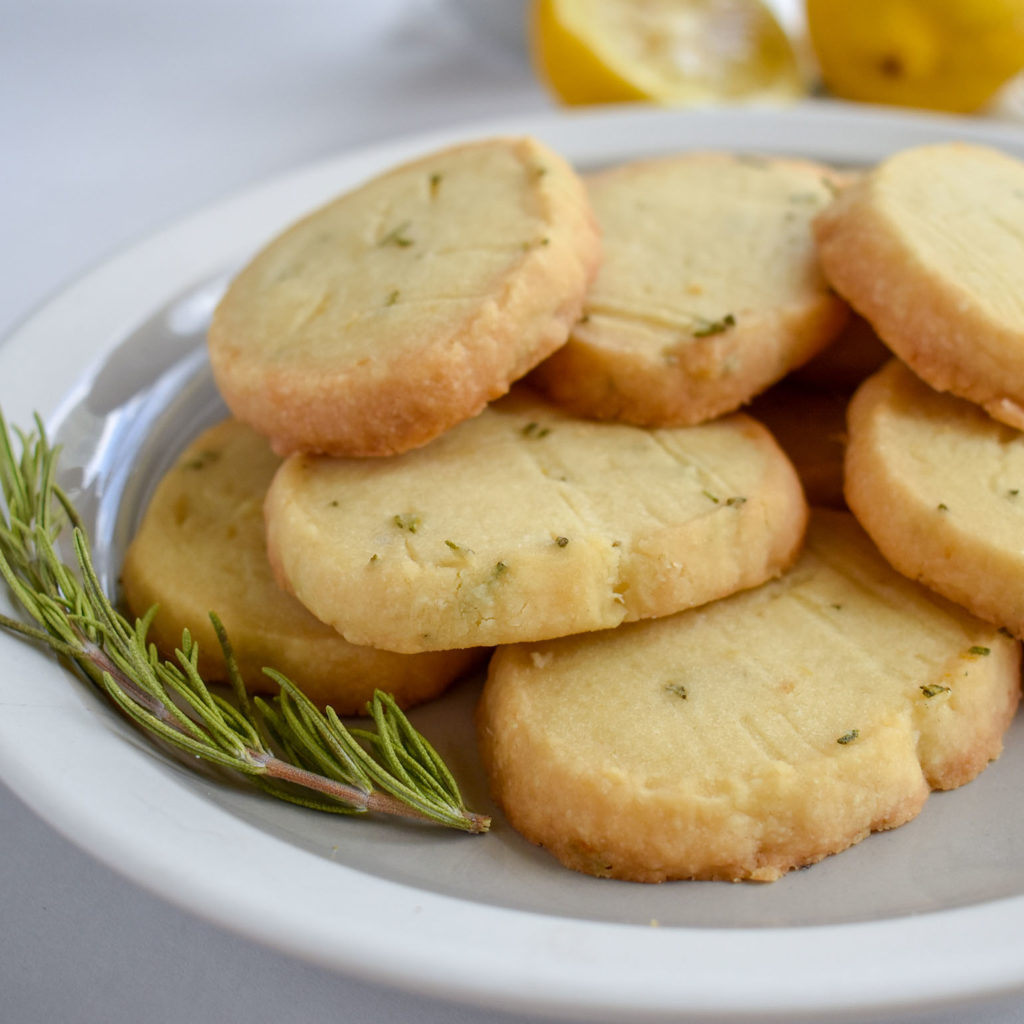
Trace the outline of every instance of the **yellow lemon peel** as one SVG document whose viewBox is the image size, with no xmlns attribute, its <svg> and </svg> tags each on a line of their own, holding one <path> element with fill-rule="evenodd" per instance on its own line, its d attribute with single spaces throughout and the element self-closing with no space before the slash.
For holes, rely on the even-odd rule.
<svg viewBox="0 0 1024 1024">
<path fill-rule="evenodd" d="M 858 0 L 806 0 L 808 33 L 828 91 L 847 99 L 959 112 L 973 111 L 986 104 L 1007 81 L 1024 67 L 1024 0 Z"/>
</svg>

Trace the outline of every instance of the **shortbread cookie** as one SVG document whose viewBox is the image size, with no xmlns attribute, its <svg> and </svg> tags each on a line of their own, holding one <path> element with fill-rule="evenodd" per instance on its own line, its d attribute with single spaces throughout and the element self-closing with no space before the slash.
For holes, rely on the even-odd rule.
<svg viewBox="0 0 1024 1024">
<path fill-rule="evenodd" d="M 754 585 L 780 572 L 796 554 L 806 520 L 804 500 L 793 468 L 764 427 L 742 415 L 696 428 L 657 431 L 578 420 L 521 388 L 423 448 L 387 460 L 359 460 L 297 455 L 286 460 L 273 481 L 266 502 L 268 551 L 278 579 L 316 615 L 356 643 L 405 652 L 496 644 L 605 628 L 632 619 L 663 615 Z"/>
<path fill-rule="evenodd" d="M 293 680 L 315 702 L 332 705 L 340 714 L 361 713 L 376 688 L 392 693 L 403 707 L 433 697 L 482 659 L 480 652 L 458 651 L 406 656 L 354 646 L 310 614 L 298 601 L 276 587 L 266 558 L 262 514 L 262 498 L 281 459 L 272 454 L 265 440 L 239 421 L 226 421 L 204 432 L 186 450 L 158 486 L 125 561 L 122 580 L 126 602 L 134 615 L 141 616 L 154 604 L 160 605 L 149 635 L 166 656 L 172 657 L 186 627 L 199 645 L 199 669 L 207 680 L 225 680 L 226 666 L 208 614 L 214 610 L 224 623 L 247 687 L 255 692 L 274 692 L 276 686 L 261 670 L 274 667 Z"/>
<path fill-rule="evenodd" d="M 210 356 L 217 384 L 233 413 L 267 436 L 280 454 L 300 450 L 345 455 L 383 455 L 412 449 L 473 414 L 566 340 L 600 256 L 600 240 L 582 181 L 561 157 L 532 138 L 486 140 L 436 153 L 387 173 L 311 214 L 268 245 L 232 283 L 214 315 L 209 334 Z"/>
<path fill-rule="evenodd" d="M 1024 294 L 1020 286 L 1024 252 L 1024 163 L 997 151 L 966 143 L 946 143 L 907 150 L 892 156 L 849 188 L 815 222 L 821 262 L 831 282 L 853 307 L 873 324 L 882 340 L 921 377 L 938 390 L 951 392 L 981 404 L 991 415 L 1015 427 L 1024 429 Z"/>
<path fill-rule="evenodd" d="M 843 392 L 815 388 L 787 379 L 756 398 L 747 411 L 769 429 L 792 462 L 800 479 L 809 504 L 838 508 L 845 508 L 843 492 L 843 466 L 846 432 L 845 418 L 848 396 Z"/>
<path fill-rule="evenodd" d="M 683 878 L 769 881 L 916 816 L 930 791 L 967 783 L 997 756 L 1019 697 L 1019 645 L 1006 635 L 890 569 L 848 513 L 815 512 L 803 554 L 788 574 L 763 586 L 679 615 L 591 635 L 499 648 L 493 656 L 478 715 L 480 745 L 494 792 L 513 826 L 570 867 L 594 875 L 649 882 Z"/>
<path fill-rule="evenodd" d="M 700 152 L 628 165 L 591 177 L 587 186 L 604 235 L 605 257 L 568 344 L 538 368 L 533 379 L 553 398 L 579 414 L 652 426 L 695 424 L 735 409 L 820 350 L 836 335 L 847 318 L 847 307 L 828 288 L 818 266 L 811 229 L 812 217 L 830 202 L 838 177 L 826 167 L 806 162 Z"/>
<path fill-rule="evenodd" d="M 980 616 L 1024 637 L 1024 435 L 990 418 L 971 402 L 934 391 L 895 359 L 857 391 L 849 410 L 849 443 L 846 458 L 846 493 L 848 504 L 888 560 L 898 571 L 921 581 Z"/>
</svg>

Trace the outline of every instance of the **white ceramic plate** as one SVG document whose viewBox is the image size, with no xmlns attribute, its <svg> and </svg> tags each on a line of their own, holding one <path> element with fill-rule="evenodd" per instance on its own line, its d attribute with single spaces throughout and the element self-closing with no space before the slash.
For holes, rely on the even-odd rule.
<svg viewBox="0 0 1024 1024">
<path fill-rule="evenodd" d="M 437 829 L 315 815 L 195 774 L 154 752 L 81 682 L 43 653 L 0 635 L 0 772 L 7 783 L 62 833 L 143 886 L 212 921 L 310 961 L 396 986 L 487 1006 L 588 1019 L 823 1020 L 870 1012 L 903 1013 L 1024 989 L 1024 816 L 1019 813 L 1018 780 L 1024 773 L 1024 734 L 1015 726 L 1002 759 L 963 791 L 934 796 L 917 821 L 769 886 L 679 883 L 650 887 L 587 878 L 565 871 L 498 820 L 492 834 L 474 839 Z M 105 577 L 113 586 L 121 553 L 154 480 L 191 435 L 222 412 L 205 363 L 202 332 L 225 279 L 260 243 L 305 210 L 389 164 L 458 138 L 501 132 L 533 131 L 584 169 L 662 152 L 711 147 L 809 156 L 845 164 L 869 163 L 898 148 L 939 139 L 974 138 L 1024 156 L 1024 135 L 992 125 L 811 104 L 788 110 L 675 113 L 635 110 L 537 118 L 403 141 L 316 165 L 207 210 L 114 259 L 53 300 L 0 347 L 0 401 L 9 420 L 25 427 L 38 409 L 67 450 L 62 476 L 89 520 Z M 453 766 L 474 808 L 490 808 L 476 761 L 469 717 L 476 691 L 472 682 L 414 716 Z"/>
</svg>

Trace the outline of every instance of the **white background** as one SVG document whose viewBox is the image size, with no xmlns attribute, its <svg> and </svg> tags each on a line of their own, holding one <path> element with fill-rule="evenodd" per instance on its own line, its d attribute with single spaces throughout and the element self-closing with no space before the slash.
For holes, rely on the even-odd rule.
<svg viewBox="0 0 1024 1024">
<path fill-rule="evenodd" d="M 190 211 L 276 173 L 375 140 L 479 119 L 547 109 L 551 104 L 530 73 L 522 45 L 520 0 L 473 0 L 270 0 L 0 0 L 0 333 L 6 334 L 37 305 L 98 260 Z M 0 786 L 0 1023 L 9 1024 L 158 1024 L 173 1022 L 407 1021 L 416 1024 L 503 1024 L 513 1017 L 414 998 L 305 965 L 199 921 L 124 882 L 43 824 L 8 791 Z M 1024 1000 L 979 1008 L 971 1018 L 983 1024 L 1024 1021 Z M 17 381 L 0 380 L 0 402 Z M 963 1014 L 928 1018 L 950 1024 Z"/>
</svg>

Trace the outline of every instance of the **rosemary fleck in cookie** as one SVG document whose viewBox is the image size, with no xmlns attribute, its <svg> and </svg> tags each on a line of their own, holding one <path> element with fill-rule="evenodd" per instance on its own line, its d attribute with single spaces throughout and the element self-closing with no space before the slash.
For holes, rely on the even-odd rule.
<svg viewBox="0 0 1024 1024">
<path fill-rule="evenodd" d="M 422 448 L 388 459 L 338 459 L 305 455 L 289 456 L 273 480 L 266 501 L 268 552 L 279 581 L 320 618 L 355 643 L 408 652 L 506 643 L 610 627 L 626 620 L 664 615 L 749 587 L 779 573 L 794 558 L 807 519 L 803 496 L 792 466 L 763 426 L 742 414 L 698 427 L 656 431 L 577 419 L 519 387 L 512 394 Z"/>
<path fill-rule="evenodd" d="M 818 352 L 840 331 L 848 308 L 828 287 L 818 265 L 811 228 L 812 218 L 831 201 L 839 177 L 825 166 L 796 160 L 752 158 L 720 153 L 696 153 L 625 165 L 590 177 L 587 188 L 604 234 L 605 258 L 568 343 L 535 371 L 533 378 L 552 398 L 579 414 L 652 426 L 695 424 L 735 409 Z"/>
<path fill-rule="evenodd" d="M 859 389 L 850 406 L 845 488 L 848 504 L 892 566 L 1020 637 L 1024 631 L 1024 435 L 988 416 L 972 402 L 935 391 L 895 359 Z"/>
<path fill-rule="evenodd" d="M 414 448 L 475 413 L 566 340 L 600 257 L 600 239 L 581 180 L 561 157 L 532 138 L 512 138 L 473 143 L 436 153 L 384 174 L 318 210 L 272 241 L 234 280 L 215 313 L 209 335 L 209 352 L 217 384 L 234 415 L 266 435 L 280 454 L 300 450 L 345 455 L 383 455 Z"/>
<path fill-rule="evenodd" d="M 679 878 L 768 880 L 851 846 L 873 831 L 898 826 L 918 814 L 930 791 L 966 784 L 996 756 L 1019 699 L 1020 647 L 1011 637 L 891 570 L 850 516 L 840 512 L 815 512 L 803 554 L 790 571 L 775 581 L 696 610 L 591 635 L 499 648 L 492 660 L 478 715 L 480 745 L 494 793 L 514 827 L 570 867 L 588 874 L 648 882 Z"/>
<path fill-rule="evenodd" d="M 820 215 L 815 225 L 822 266 L 835 288 L 874 326 L 882 340 L 916 373 L 938 391 L 948 391 L 982 405 L 990 415 L 1019 429 L 1024 428 L 1024 291 L 1021 287 L 1021 268 L 1024 263 L 1024 163 L 990 148 L 962 143 L 945 143 L 906 150 L 890 157 L 850 187 Z"/>
<path fill-rule="evenodd" d="M 126 601 L 133 615 L 141 616 L 154 604 L 159 605 L 150 636 L 165 655 L 171 657 L 186 627 L 199 644 L 199 670 L 207 680 L 226 679 L 226 666 L 208 614 L 215 610 L 226 628 L 248 689 L 271 693 L 277 688 L 261 670 L 271 666 L 289 677 L 315 702 L 332 705 L 340 714 L 360 713 L 377 688 L 392 693 L 400 704 L 408 706 L 438 695 L 447 685 L 480 661 L 479 652 L 457 651 L 409 656 L 354 646 L 310 614 L 299 602 L 276 586 L 266 557 L 262 513 L 263 496 L 279 463 L 264 439 L 240 422 L 228 420 L 204 432 L 186 450 L 158 486 L 126 557 L 122 579 Z"/>
</svg>

